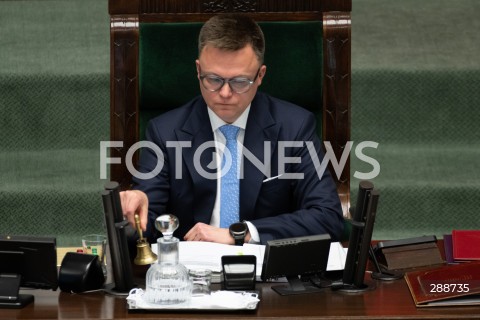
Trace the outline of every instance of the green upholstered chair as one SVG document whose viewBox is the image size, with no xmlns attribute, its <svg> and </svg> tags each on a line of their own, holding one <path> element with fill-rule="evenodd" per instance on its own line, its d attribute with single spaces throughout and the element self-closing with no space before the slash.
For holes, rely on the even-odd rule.
<svg viewBox="0 0 480 320">
<path fill-rule="evenodd" d="M 112 164 L 110 168 L 110 179 L 121 182 L 122 188 L 128 188 L 131 182 L 131 176 L 125 165 L 126 152 L 131 145 L 142 139 L 147 121 L 154 116 L 183 104 L 200 93 L 194 61 L 197 57 L 197 36 L 202 23 L 214 14 L 229 12 L 242 12 L 252 16 L 261 26 L 266 36 L 266 50 L 265 61 L 267 73 L 260 90 L 282 99 L 290 101 L 312 111 L 317 115 L 318 131 L 323 140 L 330 142 L 338 160 L 350 135 L 351 35 L 350 28 L 351 0 L 242 1 L 236 0 L 199 1 L 185 0 L 109 0 L 109 11 L 111 19 L 111 110 L 110 135 L 112 141 L 123 141 L 123 147 L 111 149 L 111 157 L 122 158 L 121 164 Z M 347 216 L 350 200 L 350 170 L 348 161 L 340 177 L 331 170 L 337 185 L 345 216 Z"/>
</svg>

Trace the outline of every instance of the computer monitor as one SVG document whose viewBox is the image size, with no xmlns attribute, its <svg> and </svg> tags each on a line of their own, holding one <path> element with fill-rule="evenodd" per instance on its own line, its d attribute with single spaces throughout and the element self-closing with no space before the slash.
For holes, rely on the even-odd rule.
<svg viewBox="0 0 480 320">
<path fill-rule="evenodd" d="M 0 307 L 7 308 L 21 308 L 34 300 L 34 296 L 29 294 L 19 294 L 19 287 L 52 290 L 56 290 L 58 286 L 57 259 L 56 248 L 56 238 L 52 237 L 36 236 L 8 236 L 2 235 L 0 238 Z"/>
<path fill-rule="evenodd" d="M 288 280 L 288 285 L 271 286 L 273 290 L 282 295 L 300 294 L 305 293 L 317 292 L 322 289 L 318 285 L 314 284 L 314 279 L 319 275 L 326 271 L 330 249 L 331 237 L 327 234 L 317 235 L 268 241 L 265 249 L 264 260 L 262 268 L 261 279 L 265 281 L 272 279 L 284 277 Z"/>
<path fill-rule="evenodd" d="M 102 193 L 102 199 L 104 208 L 105 220 L 107 231 L 112 270 L 114 282 L 106 285 L 105 290 L 106 292 L 117 295 L 128 295 L 129 291 L 135 287 L 133 277 L 133 273 L 127 239 L 125 228 L 128 224 L 128 221 L 124 219 L 119 195 L 120 187 L 117 182 L 109 182 L 105 184 L 105 189 Z"/>
<path fill-rule="evenodd" d="M 374 224 L 379 196 L 378 190 L 374 189 L 374 185 L 369 181 L 360 181 L 356 206 L 352 214 L 352 224 L 346 261 L 343 273 L 343 278 L 341 282 L 333 286 L 331 289 L 349 292 L 356 292 L 368 289 L 368 287 L 364 282 L 365 272 L 370 250 Z"/>
</svg>

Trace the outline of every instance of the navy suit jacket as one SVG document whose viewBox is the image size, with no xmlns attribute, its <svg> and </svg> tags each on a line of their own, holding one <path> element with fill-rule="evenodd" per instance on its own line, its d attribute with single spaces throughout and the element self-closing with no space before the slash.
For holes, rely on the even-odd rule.
<svg viewBox="0 0 480 320">
<path fill-rule="evenodd" d="M 275 177 L 283 172 L 303 174 L 303 179 L 281 179 L 286 175 L 266 181 L 268 177 L 250 161 L 244 158 L 244 177 L 240 182 L 240 221 L 247 220 L 254 224 L 260 235 L 263 245 L 268 240 L 327 233 L 335 240 L 339 240 L 343 230 L 343 220 L 341 207 L 335 184 L 326 169 L 320 178 L 304 141 L 312 141 L 320 162 L 323 158 L 321 142 L 316 134 L 315 119 L 313 114 L 302 108 L 257 91 L 250 109 L 244 136 L 244 149 L 248 149 L 262 163 L 270 159 L 270 177 Z M 199 96 L 183 106 L 163 114 L 150 121 L 146 133 L 146 139 L 159 147 L 164 158 L 162 170 L 151 179 L 143 180 L 134 177 L 135 188 L 144 191 L 149 199 L 149 217 L 146 235 L 153 242 L 159 235 L 155 232 L 154 223 L 156 216 L 165 213 L 172 213 L 179 218 L 180 226 L 174 234 L 181 239 L 198 222 L 209 224 L 214 206 L 217 188 L 215 170 L 209 170 L 207 166 L 213 159 L 213 134 L 205 101 Z M 139 162 L 138 171 L 147 173 L 153 171 L 158 164 L 160 151 L 152 148 L 142 148 Z M 283 153 L 285 157 L 300 157 L 300 164 L 288 158 L 279 168 L 278 157 Z M 281 141 L 299 141 L 303 147 L 282 147 Z M 206 142 L 212 142 L 209 149 L 196 152 Z M 214 178 L 208 178 L 198 170 L 199 163 L 204 172 L 211 174 Z M 270 142 L 270 150 L 265 154 L 264 141 Z"/>
</svg>

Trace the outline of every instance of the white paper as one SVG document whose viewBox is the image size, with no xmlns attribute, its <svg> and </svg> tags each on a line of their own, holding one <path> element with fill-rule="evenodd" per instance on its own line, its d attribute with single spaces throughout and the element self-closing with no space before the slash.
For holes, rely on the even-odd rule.
<svg viewBox="0 0 480 320">
<path fill-rule="evenodd" d="M 343 248 L 343 247 L 340 242 L 332 242 L 330 246 L 329 256 L 327 266 L 327 271 L 332 271 L 343 270 L 345 267 L 347 248 Z"/>
<path fill-rule="evenodd" d="M 211 270 L 215 273 L 221 273 L 222 269 L 221 261 L 221 257 L 225 255 L 255 255 L 257 260 L 256 273 L 257 277 L 260 277 L 264 258 L 265 249 L 265 245 L 248 244 L 248 242 L 242 246 L 238 246 L 215 243 L 211 242 L 191 241 L 181 241 L 179 244 L 179 262 L 191 269 L 206 268 Z M 338 242 L 332 242 L 330 246 L 329 259 L 328 257 L 327 271 L 343 270 L 345 265 L 346 257 L 346 249 Z M 157 244 L 152 244 L 152 250 L 157 253 Z"/>
</svg>

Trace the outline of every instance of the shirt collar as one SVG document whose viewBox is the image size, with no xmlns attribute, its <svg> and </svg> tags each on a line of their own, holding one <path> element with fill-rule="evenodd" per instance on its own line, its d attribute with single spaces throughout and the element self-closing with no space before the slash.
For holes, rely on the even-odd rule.
<svg viewBox="0 0 480 320">
<path fill-rule="evenodd" d="M 220 118 L 208 107 L 208 113 L 213 132 L 214 132 L 220 127 L 226 124 L 228 124 Z M 245 130 L 249 112 L 251 103 L 237 119 L 236 121 L 231 124 L 234 125 L 244 130 Z"/>
</svg>

